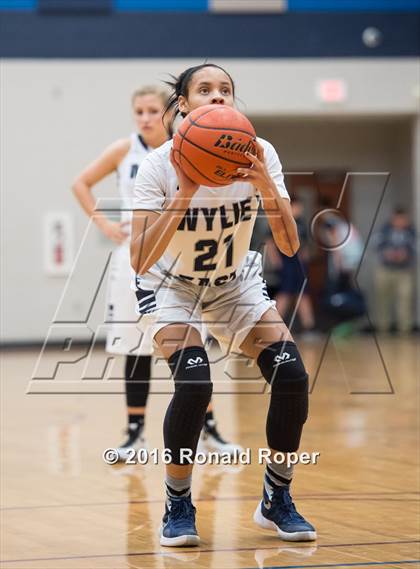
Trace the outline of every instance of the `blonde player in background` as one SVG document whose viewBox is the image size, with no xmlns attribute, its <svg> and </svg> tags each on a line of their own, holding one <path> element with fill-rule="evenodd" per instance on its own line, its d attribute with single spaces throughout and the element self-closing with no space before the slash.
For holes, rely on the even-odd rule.
<svg viewBox="0 0 420 569">
<path fill-rule="evenodd" d="M 144 436 L 145 414 L 150 385 L 152 345 L 144 338 L 137 348 L 132 350 L 138 344 L 140 335 L 135 323 L 131 327 L 125 323 L 133 321 L 133 317 L 136 313 L 135 297 L 130 289 L 132 274 L 130 265 L 129 242 L 131 222 L 131 206 L 133 187 L 138 169 L 150 151 L 160 146 L 169 139 L 162 117 L 168 98 L 167 92 L 160 87 L 150 86 L 136 90 L 132 96 L 132 108 L 136 131 L 127 138 L 117 140 L 105 149 L 103 153 L 86 167 L 75 179 L 72 189 L 82 208 L 107 238 L 117 244 L 111 259 L 107 296 L 107 321 L 111 322 L 106 341 L 106 352 L 125 356 L 125 380 L 128 421 L 127 437 L 117 449 L 120 460 L 126 460 L 130 449 L 138 450 L 146 445 Z M 112 221 L 95 209 L 95 199 L 92 192 L 94 186 L 113 172 L 117 173 L 118 189 L 122 201 L 120 222 Z M 206 413 L 205 420 L 201 435 L 202 448 L 232 453 L 241 448 L 224 440 L 218 431 L 210 404 Z"/>
</svg>

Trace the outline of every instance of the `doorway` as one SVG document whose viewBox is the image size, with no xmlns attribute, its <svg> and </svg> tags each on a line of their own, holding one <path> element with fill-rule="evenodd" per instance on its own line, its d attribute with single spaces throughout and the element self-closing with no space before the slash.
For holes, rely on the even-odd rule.
<svg viewBox="0 0 420 569">
<path fill-rule="evenodd" d="M 314 307 L 317 324 L 322 328 L 325 324 L 322 311 L 318 310 L 320 297 L 326 286 L 328 277 L 327 252 L 321 246 L 317 233 L 319 225 L 312 230 L 312 221 L 318 212 L 328 209 L 339 209 L 345 219 L 350 220 L 350 196 L 351 188 L 346 182 L 346 170 L 327 169 L 306 173 L 285 173 L 285 183 L 291 198 L 297 198 L 303 203 L 303 216 L 308 238 L 307 246 L 308 264 L 308 282 L 306 286 Z"/>
</svg>

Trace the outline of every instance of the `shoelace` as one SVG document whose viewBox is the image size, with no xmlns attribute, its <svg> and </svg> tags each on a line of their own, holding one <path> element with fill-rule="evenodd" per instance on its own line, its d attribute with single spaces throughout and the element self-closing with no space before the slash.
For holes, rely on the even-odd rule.
<svg viewBox="0 0 420 569">
<path fill-rule="evenodd" d="M 195 509 L 191 502 L 187 499 L 181 499 L 171 501 L 171 506 L 170 515 L 174 524 L 176 524 L 179 522 L 185 523 L 186 521 L 190 522 L 194 524 L 195 520 L 194 513 L 195 513 Z"/>
<path fill-rule="evenodd" d="M 278 511 L 282 517 L 288 519 L 292 521 L 297 522 L 305 521 L 303 517 L 297 512 L 295 506 L 287 489 L 275 489 L 273 494 L 272 501 L 272 507 Z"/>
</svg>

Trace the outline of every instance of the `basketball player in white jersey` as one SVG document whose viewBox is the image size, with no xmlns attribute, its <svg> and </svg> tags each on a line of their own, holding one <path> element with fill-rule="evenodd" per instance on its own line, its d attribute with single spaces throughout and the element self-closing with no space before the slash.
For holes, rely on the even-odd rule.
<svg viewBox="0 0 420 569">
<path fill-rule="evenodd" d="M 104 234 L 117 245 L 112 255 L 107 294 L 107 321 L 111 322 L 106 341 L 107 353 L 125 356 L 125 380 L 128 421 L 127 438 L 117 449 L 120 460 L 127 460 L 130 448 L 137 450 L 145 445 L 144 433 L 145 413 L 150 384 L 152 347 L 145 335 L 139 346 L 140 334 L 134 322 L 132 326 L 125 324 L 132 321 L 136 314 L 136 302 L 130 287 L 132 276 L 129 251 L 129 235 L 131 228 L 133 186 L 137 171 L 148 154 L 168 140 L 168 133 L 161 118 L 168 100 L 168 93 L 161 88 L 152 86 L 136 90 L 132 96 L 132 107 L 136 130 L 129 138 L 121 139 L 108 146 L 103 153 L 80 173 L 73 185 L 73 190 L 82 208 Z M 95 210 L 95 200 L 92 194 L 93 187 L 113 172 L 117 172 L 118 188 L 121 200 L 121 217 L 119 222 L 113 222 L 102 213 Z M 201 437 L 203 449 L 232 453 L 240 447 L 224 440 L 218 431 L 210 402 L 206 415 Z"/>
<path fill-rule="evenodd" d="M 248 250 L 259 202 L 265 210 L 276 245 L 285 255 L 294 256 L 300 245 L 278 156 L 270 143 L 257 138 L 257 156 L 247 154 L 252 168 L 238 168 L 236 180 L 228 186 L 213 188 L 198 185 L 186 176 L 179 166 L 170 140 L 149 155 L 138 172 L 134 189 L 131 264 L 138 277 L 136 281 L 138 310 L 147 314 L 140 324 L 151 328 L 154 342 L 168 363 L 175 381 L 175 392 L 166 413 L 163 428 L 165 445 L 173 458 L 166 468 L 166 506 L 160 530 L 160 544 L 166 546 L 198 545 L 200 541 L 195 524 L 195 509 L 191 500 L 192 457 L 195 452 L 207 406 L 212 394 L 209 360 L 201 339 L 202 320 L 224 350 L 242 353 L 256 361 L 264 378 L 272 387 L 266 427 L 267 444 L 275 452 L 289 453 L 297 451 L 308 410 L 308 376 L 293 338 L 266 293 L 259 254 Z M 282 540 L 308 541 L 316 539 L 315 529 L 296 510 L 288 490 L 294 469 L 285 462 L 281 464 L 274 462 L 266 466 L 262 499 L 255 510 L 254 521 L 263 528 L 277 531 Z M 191 111 L 208 104 L 234 106 L 234 83 L 229 74 L 217 65 L 207 63 L 185 70 L 172 84 L 174 91 L 168 107 L 185 116 Z"/>
</svg>

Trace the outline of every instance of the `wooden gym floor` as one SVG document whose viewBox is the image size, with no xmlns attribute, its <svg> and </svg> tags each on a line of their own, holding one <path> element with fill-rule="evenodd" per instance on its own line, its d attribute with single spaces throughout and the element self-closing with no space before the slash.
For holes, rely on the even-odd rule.
<svg viewBox="0 0 420 569">
<path fill-rule="evenodd" d="M 62 366 L 64 377 L 73 386 L 54 394 L 60 386 L 44 380 L 31 380 L 39 350 L 4 351 L 1 371 L 2 401 L 2 567 L 9 569 L 43 569 L 226 568 L 420 567 L 419 536 L 419 429 L 418 383 L 420 369 L 418 337 L 378 338 L 383 362 L 372 337 L 356 336 L 349 339 L 331 340 L 321 359 L 324 343 L 299 344 L 312 381 L 319 370 L 312 394 L 310 418 L 305 428 L 301 450 L 321 453 L 317 465 L 299 465 L 294 476 L 293 497 L 300 511 L 318 528 L 317 543 L 287 543 L 253 525 L 252 515 L 261 493 L 263 466 L 256 461 L 258 447 L 265 447 L 264 426 L 268 395 L 256 393 L 259 384 L 252 381 L 220 383 L 215 391 L 240 391 L 249 393 L 233 394 L 220 393 L 214 396 L 215 412 L 222 434 L 252 450 L 252 463 L 245 466 L 202 465 L 195 468 L 193 491 L 202 546 L 195 549 L 170 549 L 159 546 L 156 532 L 163 510 L 163 465 L 107 466 L 101 458 L 103 450 L 121 442 L 125 419 L 122 395 L 73 393 L 78 390 L 107 390 L 102 380 L 89 381 L 81 386 L 79 364 Z M 161 393 L 150 396 L 146 432 L 149 448 L 162 447 L 161 424 L 169 396 Z M 46 354 L 47 364 L 57 361 L 58 351 Z M 215 366 L 214 381 L 222 377 L 221 364 Z M 104 358 L 99 349 L 91 360 Z"/>
</svg>

